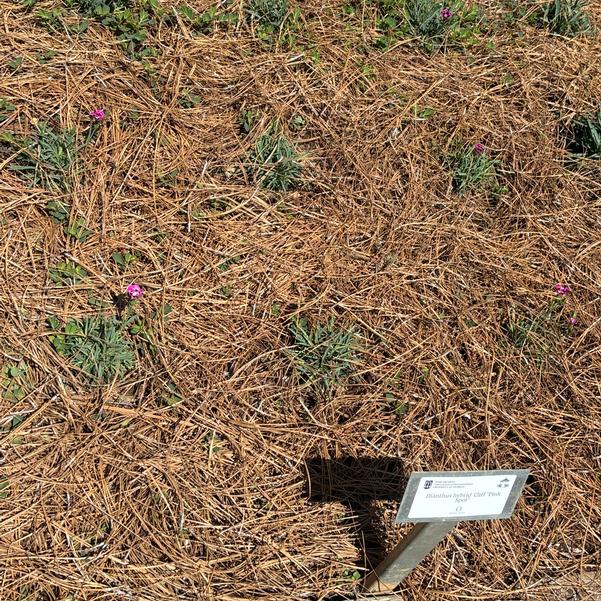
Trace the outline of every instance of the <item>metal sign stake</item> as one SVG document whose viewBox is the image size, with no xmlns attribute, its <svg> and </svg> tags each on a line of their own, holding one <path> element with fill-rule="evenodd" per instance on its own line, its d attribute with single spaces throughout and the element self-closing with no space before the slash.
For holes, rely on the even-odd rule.
<svg viewBox="0 0 601 601">
<path fill-rule="evenodd" d="M 422 472 L 412 473 L 407 484 L 397 516 L 397 523 L 414 522 L 414 526 L 406 538 L 401 541 L 364 581 L 362 591 L 366 593 L 392 592 L 399 584 L 454 527 L 461 520 L 506 519 L 511 516 L 529 473 L 527 469 L 517 470 L 498 470 L 459 472 Z"/>
<path fill-rule="evenodd" d="M 409 533 L 373 571 L 367 577 L 362 589 L 367 592 L 389 592 L 396 588 L 400 583 L 456 525 L 458 521 L 448 521 L 444 522 L 424 522 L 416 524 Z"/>
</svg>

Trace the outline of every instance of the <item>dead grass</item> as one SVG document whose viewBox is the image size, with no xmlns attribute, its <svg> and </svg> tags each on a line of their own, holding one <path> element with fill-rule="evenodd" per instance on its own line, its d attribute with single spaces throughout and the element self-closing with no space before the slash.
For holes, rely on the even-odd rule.
<svg viewBox="0 0 601 601">
<path fill-rule="evenodd" d="M 463 523 L 405 583 L 412 599 L 549 599 L 558 580 L 596 569 L 600 561 L 601 362 L 599 340 L 601 261 L 601 175 L 598 162 L 586 161 L 578 170 L 565 163 L 561 130 L 575 115 L 594 110 L 601 99 L 601 46 L 598 36 L 567 40 L 521 24 L 481 34 L 482 43 L 467 51 L 426 56 L 406 42 L 383 54 L 369 46 L 373 23 L 366 10 L 363 29 L 342 19 L 340 3 L 302 2 L 303 26 L 298 45 L 314 44 L 319 62 L 307 51 L 260 44 L 244 25 L 195 37 L 184 24 L 161 27 L 151 39 L 160 52 L 150 78 L 139 61 L 125 58 L 111 34 L 95 23 L 81 36 L 45 29 L 15 1 L 0 0 L 0 96 L 18 107 L 0 129 L 25 134 L 43 119 L 84 130 L 92 107 L 109 111 L 97 138 L 82 154 L 85 168 L 66 198 L 94 233 L 83 245 L 64 234 L 42 209 L 56 194 L 32 188 L 7 168 L 12 157 L 0 153 L 0 291 L 2 363 L 27 362 L 26 396 L 18 401 L 0 400 L 3 425 L 16 416 L 25 418 L 1 439 L 1 473 L 8 485 L 0 502 L 0 597 L 6 601 L 316 599 L 353 589 L 345 571 L 366 567 L 363 540 L 377 534 L 380 555 L 406 532 L 392 523 L 396 501 L 373 501 L 370 516 L 357 514 L 346 502 L 316 503 L 307 498 L 304 463 L 311 458 L 399 458 L 407 475 L 413 470 L 531 468 L 532 477 L 512 521 Z M 88 302 L 89 291 L 108 303 L 133 280 L 147 290 L 139 309 L 152 326 L 156 357 L 141 356 L 137 370 L 110 386 L 91 389 L 49 343 L 48 314 L 64 320 L 98 312 Z M 355 326 L 361 333 L 361 362 L 350 379 L 330 396 L 315 400 L 306 386 L 297 385 L 289 354 L 288 324 L 297 316 Z M 278 119 L 304 155 L 303 186 L 282 194 L 263 189 L 245 178 L 245 161 L 257 137 L 272 119 Z M 557 281 L 572 286 L 568 304 L 581 322 L 545 356 L 533 360 L 507 342 L 504 327 L 511 315 L 527 316 L 545 309 Z M 455 194 L 444 161 L 453 140 L 483 143 L 500 161 L 507 192 L 495 198 L 485 193 Z M 56 287 L 47 270 L 66 258 L 81 264 L 90 275 L 77 286 Z M 246 137 L 240 132 L 240 111 L 255 109 L 263 121 Z M 110 257 L 124 250 L 141 256 L 123 275 Z M 195 108 L 181 109 L 176 100 L 189 90 L 203 99 Z M 416 117 L 414 106 L 436 110 L 427 120 Z M 300 114 L 307 124 L 295 133 L 288 124 Z M 57 54 L 42 66 L 36 57 L 49 48 Z M 386 392 L 407 408 L 399 418 Z M 19 56 L 25 60 L 16 73 L 5 62 Z M 178 391 L 176 405 L 165 403 L 165 390 Z M 174 309 L 168 316 L 150 317 L 168 303 Z M 589 9 L 600 26 L 601 7 L 595 1 Z M 491 17 L 503 11 L 492 1 L 485 5 Z M 217 267 L 231 257 L 239 258 L 224 270 Z"/>
</svg>

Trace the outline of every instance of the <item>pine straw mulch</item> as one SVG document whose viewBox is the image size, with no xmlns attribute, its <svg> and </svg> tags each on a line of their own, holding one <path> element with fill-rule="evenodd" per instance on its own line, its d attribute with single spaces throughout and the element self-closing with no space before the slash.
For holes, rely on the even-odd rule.
<svg viewBox="0 0 601 601">
<path fill-rule="evenodd" d="M 601 261 L 601 172 L 597 161 L 585 161 L 578 169 L 566 163 L 562 132 L 574 115 L 593 110 L 601 99 L 600 37 L 565 40 L 521 23 L 482 35 L 482 44 L 467 51 L 427 56 L 405 43 L 385 53 L 369 49 L 369 20 L 362 31 L 342 23 L 339 4 L 303 3 L 303 36 L 314 41 L 321 57 L 317 63 L 305 53 L 259 43 L 244 26 L 195 37 L 184 26 L 157 31 L 154 43 L 161 51 L 153 78 L 120 51 L 110 33 L 94 23 L 83 36 L 45 29 L 16 2 L 0 1 L 0 56 L 25 58 L 18 72 L 0 63 L 0 95 L 18 108 L 1 130 L 27 134 L 43 119 L 85 130 L 90 108 L 105 107 L 109 114 L 83 157 L 85 168 L 67 199 L 94 233 L 84 244 L 67 237 L 43 210 L 53 194 L 30 187 L 8 168 L 10 155 L 0 154 L 2 363 L 27 362 L 26 398 L 0 401 L 4 425 L 18 415 L 20 423 L 1 438 L 0 591 L 2 600 L 32 600 L 316 599 L 353 589 L 352 574 L 382 557 L 408 530 L 393 524 L 404 477 L 414 470 L 529 468 L 533 474 L 512 520 L 462 523 L 402 585 L 411 599 L 553 599 L 559 578 L 577 581 L 580 574 L 597 570 L 600 560 L 601 362 L 599 340 Z M 138 310 L 152 322 L 158 352 L 119 382 L 100 388 L 87 387 L 72 366 L 51 349 L 46 317 L 74 318 L 93 313 L 88 294 L 109 301 L 133 280 L 147 290 Z M 288 323 L 301 314 L 314 322 L 332 318 L 361 332 L 361 350 L 354 374 L 328 398 L 311 402 L 307 388 L 298 383 L 289 354 Z M 261 130 L 275 116 L 286 125 L 295 114 L 305 118 L 304 128 L 289 132 L 304 155 L 303 187 L 287 193 L 268 192 L 249 181 L 241 167 Z M 580 320 L 543 356 L 528 356 L 508 342 L 505 327 L 512 316 L 539 313 L 550 301 L 556 281 L 571 285 L 567 306 Z M 507 192 L 495 200 L 485 193 L 454 194 L 443 158 L 455 139 L 482 143 L 502 161 Z M 359 474 L 355 483 L 329 500 L 309 499 L 306 463 L 328 470 L 349 460 Z M 68 256 L 90 273 L 80 285 L 60 287 L 50 282 L 47 270 Z M 263 120 L 245 137 L 238 124 L 241 110 L 256 110 Z M 110 255 L 135 250 L 141 258 L 122 275 Z M 176 101 L 188 89 L 203 98 L 196 108 L 181 108 Z M 397 480 L 384 479 L 381 458 L 392 458 Z M 415 117 L 414 105 L 436 110 L 428 119 Z M 179 395 L 175 406 L 164 402 L 169 385 Z M 48 49 L 57 53 L 43 65 L 37 56 Z M 599 3 L 589 8 L 601 25 Z M 407 411 L 398 417 L 390 399 Z"/>
</svg>

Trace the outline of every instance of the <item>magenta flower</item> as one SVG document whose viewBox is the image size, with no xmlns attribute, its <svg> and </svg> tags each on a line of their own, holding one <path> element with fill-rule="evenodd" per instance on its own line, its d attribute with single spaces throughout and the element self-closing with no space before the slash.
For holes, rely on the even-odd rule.
<svg viewBox="0 0 601 601">
<path fill-rule="evenodd" d="M 440 15 L 443 20 L 447 20 L 451 18 L 453 13 L 452 12 L 450 8 L 446 7 L 441 10 Z"/>
<path fill-rule="evenodd" d="M 136 284 L 137 283 L 133 283 L 129 285 L 128 285 L 126 289 L 126 293 L 132 300 L 140 298 L 144 293 L 144 292 L 140 285 Z"/>
<path fill-rule="evenodd" d="M 557 295 L 561 296 L 565 296 L 571 292 L 571 290 L 569 286 L 568 285 L 564 285 L 560 283 L 557 283 L 553 288 Z"/>
<path fill-rule="evenodd" d="M 568 319 L 568 320 L 570 324 L 571 325 L 573 326 L 578 324 L 578 319 L 575 317 L 573 316 Z"/>
<path fill-rule="evenodd" d="M 481 155 L 484 153 L 485 149 L 484 145 L 480 143 L 476 143 L 473 149 L 476 154 Z"/>
<path fill-rule="evenodd" d="M 105 110 L 100 108 L 98 108 L 91 111 L 90 110 L 89 116 L 98 121 L 102 121 L 105 117 Z"/>
</svg>

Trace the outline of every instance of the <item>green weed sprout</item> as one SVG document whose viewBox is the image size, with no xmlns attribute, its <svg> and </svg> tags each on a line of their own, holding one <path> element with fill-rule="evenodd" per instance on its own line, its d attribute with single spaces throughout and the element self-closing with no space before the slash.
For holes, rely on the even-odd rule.
<svg viewBox="0 0 601 601">
<path fill-rule="evenodd" d="M 116 35 L 125 52 L 135 58 L 142 58 L 155 55 L 154 49 L 144 46 L 150 31 L 165 14 L 156 0 L 96 0 L 66 0 L 67 5 L 76 9 L 84 16 L 95 19 Z"/>
</svg>

